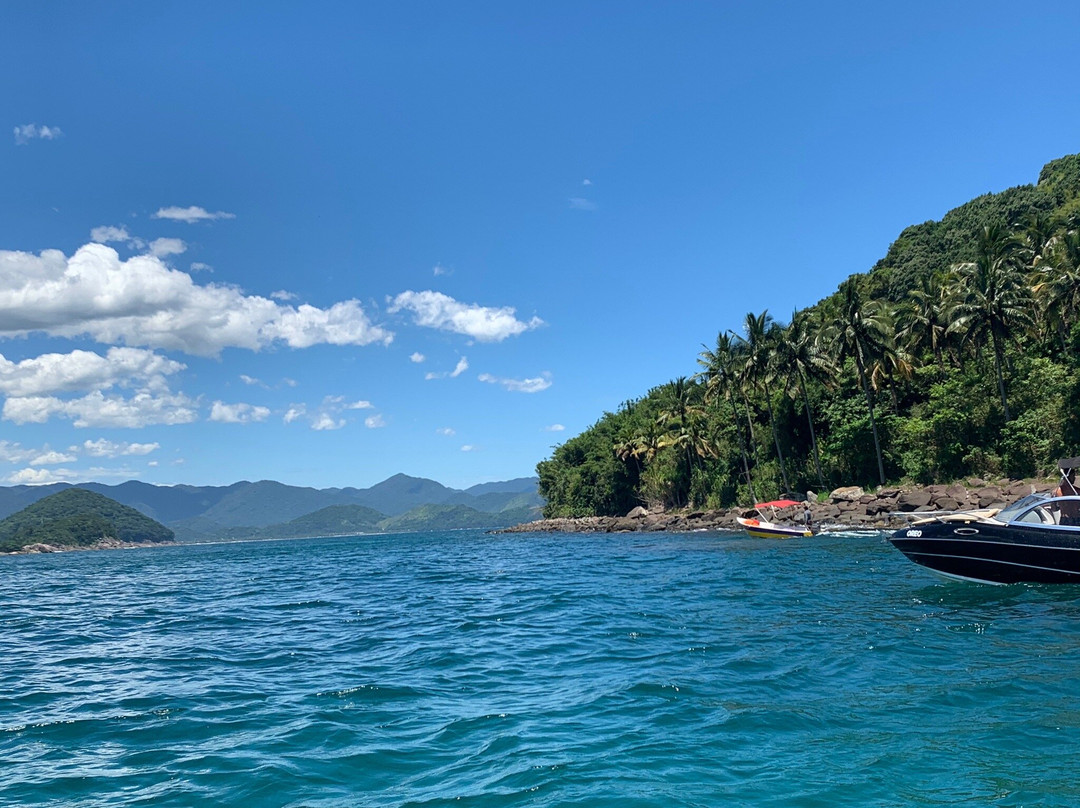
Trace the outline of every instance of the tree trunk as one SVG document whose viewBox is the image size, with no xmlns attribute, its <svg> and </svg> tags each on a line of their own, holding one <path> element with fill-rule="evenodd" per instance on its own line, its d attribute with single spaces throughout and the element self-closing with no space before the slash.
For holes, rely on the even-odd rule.
<svg viewBox="0 0 1080 808">
<path fill-rule="evenodd" d="M 774 443 L 777 451 L 782 479 L 784 486 L 784 494 L 787 494 L 791 489 L 786 472 L 786 468 L 784 459 L 775 422 L 774 414 L 771 402 L 771 394 L 769 388 L 768 383 L 764 382 L 764 388 L 769 416 L 770 425 L 774 439 Z"/>
<path fill-rule="evenodd" d="M 806 390 L 804 378 L 800 367 L 798 371 L 798 377 L 808 423 L 814 456 L 815 468 L 821 489 L 825 489 L 825 484 L 821 468 L 819 451 L 812 419 L 808 395 Z"/>
<path fill-rule="evenodd" d="M 1004 357 L 1002 348 L 996 331 L 991 330 L 991 334 L 993 343 L 995 358 L 995 365 L 998 387 L 1006 423 L 1010 420 L 1010 412 L 1007 403 L 1004 383 L 1002 366 Z"/>
<path fill-rule="evenodd" d="M 860 357 L 856 354 L 856 362 L 860 380 L 867 402 L 879 473 L 880 484 L 884 486 L 886 481 L 881 450 L 874 412 L 873 401 L 871 393 L 866 377 L 865 371 Z"/>
<path fill-rule="evenodd" d="M 756 503 L 757 499 L 753 487 L 744 437 L 739 422 L 739 416 L 734 397 L 730 397 L 730 401 L 735 419 L 734 422 L 738 436 L 740 452 L 742 458 L 746 480 L 753 502 Z"/>
</svg>

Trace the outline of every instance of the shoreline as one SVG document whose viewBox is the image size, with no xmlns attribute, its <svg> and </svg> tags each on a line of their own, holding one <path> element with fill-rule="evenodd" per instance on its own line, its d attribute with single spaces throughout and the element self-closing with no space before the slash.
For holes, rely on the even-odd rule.
<svg viewBox="0 0 1080 808">
<path fill-rule="evenodd" d="M 29 555 L 103 550 L 147 548 L 177 545 L 177 541 L 145 542 L 122 541 L 110 538 L 105 538 L 88 545 L 53 545 L 45 543 L 32 543 L 13 551 L 0 552 L 0 556 Z"/>
<path fill-rule="evenodd" d="M 813 500 L 810 505 L 813 526 L 818 530 L 823 526 L 837 530 L 896 530 L 916 519 L 940 513 L 1000 508 L 1029 493 L 1049 493 L 1058 483 L 1044 478 L 1017 480 L 1001 479 L 991 484 L 979 478 L 972 478 L 964 482 L 920 487 L 904 486 L 884 486 L 870 493 L 856 486 L 835 489 L 821 502 Z M 755 508 L 745 507 L 711 510 L 652 511 L 638 506 L 625 516 L 562 517 L 539 520 L 489 532 L 496 533 L 552 532 L 624 533 L 631 532 L 687 532 L 705 530 L 742 530 L 735 518 L 755 515 Z M 802 524 L 802 510 L 800 506 L 776 511 L 775 523 Z"/>
</svg>

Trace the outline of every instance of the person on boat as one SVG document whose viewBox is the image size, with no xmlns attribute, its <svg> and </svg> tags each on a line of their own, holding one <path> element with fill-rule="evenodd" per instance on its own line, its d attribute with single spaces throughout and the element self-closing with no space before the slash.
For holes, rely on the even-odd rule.
<svg viewBox="0 0 1080 808">
<path fill-rule="evenodd" d="M 1060 510 L 1059 524 L 1076 526 L 1080 524 L 1080 500 L 1063 500 L 1057 504 Z M 1057 488 L 1053 491 L 1052 496 L 1056 497 L 1069 496 L 1080 496 L 1080 492 L 1075 484 L 1075 469 L 1069 468 L 1062 471 L 1062 479 Z"/>
</svg>

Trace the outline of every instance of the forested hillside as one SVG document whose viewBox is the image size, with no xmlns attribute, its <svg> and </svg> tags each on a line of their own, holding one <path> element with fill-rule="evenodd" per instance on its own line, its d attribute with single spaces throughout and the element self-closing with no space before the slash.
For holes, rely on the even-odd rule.
<svg viewBox="0 0 1080 808">
<path fill-rule="evenodd" d="M 37 501 L 23 510 L 0 521 L 0 552 L 16 551 L 30 544 L 45 544 L 60 547 L 86 547 L 106 539 L 137 543 L 155 543 L 173 541 L 174 535 L 171 530 L 133 509 L 97 493 L 79 488 L 69 488 Z"/>
<path fill-rule="evenodd" d="M 1080 454 L 1080 154 L 1047 163 L 1037 183 L 979 197 L 933 221 L 906 228 L 875 266 L 842 282 L 835 294 L 781 322 L 767 310 L 748 313 L 742 323 L 721 324 L 696 358 L 700 372 L 656 387 L 555 449 L 537 468 L 547 517 L 624 514 L 636 505 L 720 508 L 795 492 L 828 490 L 839 485 L 946 482 L 967 477 L 1023 477 L 1050 474 L 1058 456 Z"/>
</svg>

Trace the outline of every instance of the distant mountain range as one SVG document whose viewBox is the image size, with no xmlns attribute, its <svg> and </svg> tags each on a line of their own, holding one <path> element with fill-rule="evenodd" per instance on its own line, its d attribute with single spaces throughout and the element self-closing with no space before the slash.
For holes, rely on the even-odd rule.
<svg viewBox="0 0 1080 808">
<path fill-rule="evenodd" d="M 180 542 L 220 538 L 283 537 L 473 527 L 502 527 L 537 518 L 544 503 L 537 490 L 537 478 L 532 477 L 477 485 L 465 490 L 452 489 L 432 480 L 399 474 L 366 489 L 348 488 L 319 489 L 291 486 L 274 481 L 240 482 L 227 486 L 160 486 L 134 481 L 113 485 L 90 483 L 0 487 L 0 520 L 47 496 L 72 486 L 96 492 L 134 509 L 172 529 Z"/>
</svg>

